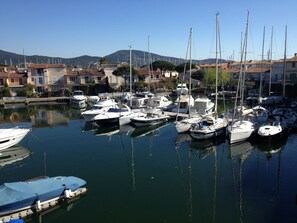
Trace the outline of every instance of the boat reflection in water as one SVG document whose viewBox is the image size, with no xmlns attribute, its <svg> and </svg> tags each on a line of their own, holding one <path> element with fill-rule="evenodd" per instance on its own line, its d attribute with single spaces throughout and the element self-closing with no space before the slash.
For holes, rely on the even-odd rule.
<svg viewBox="0 0 297 223">
<path fill-rule="evenodd" d="M 193 138 L 187 133 L 181 133 L 177 135 L 175 142 L 178 144 L 180 144 L 184 142 L 188 142 L 193 140 Z"/>
<path fill-rule="evenodd" d="M 280 152 L 285 146 L 287 142 L 288 136 L 280 138 L 270 138 L 269 140 L 263 141 L 258 141 L 256 145 L 260 151 L 265 153 L 268 160 L 272 158 L 272 155 Z"/>
<path fill-rule="evenodd" d="M 134 129 L 135 128 L 130 125 L 126 125 L 110 124 L 104 125 L 106 124 L 99 124 L 95 122 L 86 122 L 83 128 L 82 127 L 82 132 L 94 131 L 94 135 L 99 136 L 111 136 L 117 134 L 127 134 L 133 131 Z"/>
<path fill-rule="evenodd" d="M 230 147 L 230 155 L 232 162 L 232 168 L 233 184 L 234 192 L 236 196 L 236 203 L 238 206 L 238 211 L 237 215 L 239 219 L 239 222 L 243 222 L 244 214 L 244 202 L 243 197 L 244 193 L 243 176 L 243 165 L 252 152 L 254 147 L 253 146 L 250 142 L 245 141 L 235 144 L 231 144 Z"/>
<path fill-rule="evenodd" d="M 158 124 L 150 126 L 146 126 L 136 127 L 133 132 L 132 132 L 130 136 L 133 138 L 136 138 L 144 136 L 153 135 L 154 135 L 158 134 L 160 129 L 163 128 L 169 124 L 167 123 L 162 123 Z"/>
<path fill-rule="evenodd" d="M 209 154 L 215 151 L 217 147 L 218 146 L 227 142 L 226 139 L 227 139 L 225 135 L 221 135 L 221 136 L 211 139 L 199 140 L 194 140 L 194 139 L 190 141 L 190 148 L 196 150 L 199 154 L 199 158 L 202 159 L 206 157 Z"/>
<path fill-rule="evenodd" d="M 15 145 L 4 150 L 0 151 L 0 168 L 4 167 L 5 166 L 16 162 L 26 158 L 30 155 L 30 151 L 27 149 L 19 145 Z"/>
<path fill-rule="evenodd" d="M 253 146 L 250 142 L 246 141 L 230 145 L 230 157 L 233 158 L 238 158 L 243 162 L 245 159 L 251 152 L 254 147 Z"/>
</svg>

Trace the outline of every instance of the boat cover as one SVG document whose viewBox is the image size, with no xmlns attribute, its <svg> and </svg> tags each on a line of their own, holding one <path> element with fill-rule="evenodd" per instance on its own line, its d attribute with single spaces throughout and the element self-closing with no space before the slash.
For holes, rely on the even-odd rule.
<svg viewBox="0 0 297 223">
<path fill-rule="evenodd" d="M 13 212 L 13 210 L 21 209 L 30 206 L 34 205 L 37 200 L 40 200 L 41 202 L 56 198 L 62 195 L 66 189 L 70 189 L 71 191 L 75 191 L 86 184 L 86 181 L 76 177 L 70 176 L 67 177 L 63 176 L 56 176 L 58 177 L 45 178 L 32 181 L 25 182 L 21 182 L 5 183 L 0 186 L 0 215 L 4 212 Z"/>
</svg>

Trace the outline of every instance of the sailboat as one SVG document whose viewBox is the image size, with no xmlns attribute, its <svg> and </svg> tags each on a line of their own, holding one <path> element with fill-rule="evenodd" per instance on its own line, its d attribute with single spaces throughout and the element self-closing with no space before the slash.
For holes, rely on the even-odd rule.
<svg viewBox="0 0 297 223">
<path fill-rule="evenodd" d="M 248 120 L 243 120 L 244 118 L 244 113 L 245 113 L 243 105 L 244 95 L 245 70 L 246 64 L 247 43 L 249 19 L 249 11 L 248 14 L 246 26 L 246 30 L 245 34 L 244 41 L 241 52 L 241 61 L 240 72 L 238 80 L 237 95 L 240 89 L 241 93 L 241 99 L 240 112 L 240 116 L 239 120 L 235 121 L 234 120 L 235 112 L 233 115 L 232 122 L 230 126 L 228 128 L 228 132 L 230 143 L 230 144 L 235 143 L 237 143 L 245 140 L 250 137 L 255 130 L 254 123 Z M 237 98 L 235 101 L 234 111 L 236 110 Z"/>
<path fill-rule="evenodd" d="M 261 135 L 261 138 L 279 137 L 281 137 L 286 134 L 288 130 L 288 126 L 286 120 L 285 122 L 286 118 L 282 115 L 276 114 L 272 115 L 270 115 L 268 122 L 264 124 L 259 128 L 257 132 L 260 137 Z M 286 54 L 287 32 L 287 28 L 286 26 L 285 33 L 285 43 L 284 60 L 283 79 L 283 98 L 285 97 L 285 93 L 286 67 Z"/>
<path fill-rule="evenodd" d="M 228 125 L 228 121 L 224 116 L 220 117 L 218 117 L 217 112 L 218 88 L 217 90 L 218 80 L 218 39 L 219 35 L 218 18 L 219 13 L 217 13 L 216 16 L 216 67 L 215 71 L 216 73 L 215 102 L 215 112 L 214 116 L 211 115 L 204 118 L 202 121 L 195 124 L 190 128 L 190 135 L 195 139 L 206 139 L 215 138 L 219 136 L 224 134 Z"/>
<path fill-rule="evenodd" d="M 195 101 L 193 97 L 191 95 L 191 75 L 192 65 L 191 52 L 192 32 L 192 27 L 190 30 L 189 42 L 190 54 L 190 66 L 189 70 L 190 74 L 189 76 L 190 82 L 190 89 L 188 93 L 188 95 L 182 95 L 180 94 L 178 99 L 178 104 L 177 109 L 176 107 L 177 112 L 185 113 L 189 112 L 189 118 L 186 118 L 175 122 L 175 127 L 178 133 L 183 133 L 188 132 L 192 125 L 197 123 L 201 121 L 202 119 L 201 115 L 199 114 L 193 115 L 195 114 L 191 114 L 191 110 L 193 110 L 189 107 L 195 105 Z M 185 64 L 185 68 L 186 70 L 186 66 Z"/>
</svg>

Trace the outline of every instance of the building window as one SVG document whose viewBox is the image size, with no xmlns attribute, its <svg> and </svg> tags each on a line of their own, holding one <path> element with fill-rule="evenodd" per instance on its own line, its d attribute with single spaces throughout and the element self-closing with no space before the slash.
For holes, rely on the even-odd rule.
<svg viewBox="0 0 297 223">
<path fill-rule="evenodd" d="M 294 62 L 292 62 L 292 68 L 295 68 L 296 67 L 296 63 Z"/>
<path fill-rule="evenodd" d="M 22 78 L 19 78 L 19 84 L 22 85 L 23 85 L 23 81 Z"/>
<path fill-rule="evenodd" d="M 77 81 L 77 77 L 70 77 L 69 80 L 70 78 L 70 82 L 75 83 Z"/>
<path fill-rule="evenodd" d="M 97 80 L 100 81 L 101 81 L 101 77 L 97 77 Z"/>
<path fill-rule="evenodd" d="M 39 84 L 43 84 L 43 78 L 41 77 L 39 77 Z"/>
<path fill-rule="evenodd" d="M 295 73 L 291 73 L 290 76 L 290 80 L 295 81 L 297 78 L 297 74 Z"/>
<path fill-rule="evenodd" d="M 34 82 L 34 77 L 31 77 L 31 81 Z"/>
<path fill-rule="evenodd" d="M 89 77 L 87 76 L 85 76 L 85 83 L 89 83 Z"/>
<path fill-rule="evenodd" d="M 0 85 L 4 85 L 4 80 L 2 79 L 0 79 Z"/>
<path fill-rule="evenodd" d="M 11 81 L 9 82 L 14 83 L 14 78 L 11 78 Z"/>
</svg>

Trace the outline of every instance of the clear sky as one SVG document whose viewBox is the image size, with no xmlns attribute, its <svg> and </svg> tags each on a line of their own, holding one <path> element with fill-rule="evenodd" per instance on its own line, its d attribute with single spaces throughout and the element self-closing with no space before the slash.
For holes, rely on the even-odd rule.
<svg viewBox="0 0 297 223">
<path fill-rule="evenodd" d="M 131 43 L 132 49 L 148 51 L 148 41 L 150 52 L 165 56 L 171 56 L 185 59 L 190 27 L 193 27 L 193 36 L 192 59 L 203 59 L 215 57 L 215 13 L 220 11 L 219 20 L 220 35 L 222 50 L 222 58 L 227 59 L 234 55 L 234 60 L 239 60 L 239 55 L 241 39 L 241 35 L 245 30 L 248 10 L 250 13 L 250 19 L 247 58 L 252 59 L 261 59 L 264 26 L 266 27 L 265 48 L 266 55 L 270 47 L 272 26 L 274 27 L 273 50 L 273 59 L 283 58 L 285 41 L 285 26 L 288 26 L 287 49 L 287 58 L 292 57 L 297 50 L 297 0 L 292 0 L 146 0 L 26 0 L 0 0 L 1 6 L 0 20 L 1 24 L 0 49 L 16 53 L 22 54 L 24 49 L 26 55 L 40 55 L 69 58 L 83 55 L 98 56 L 105 56 L 122 49 L 128 49 Z"/>
</svg>

